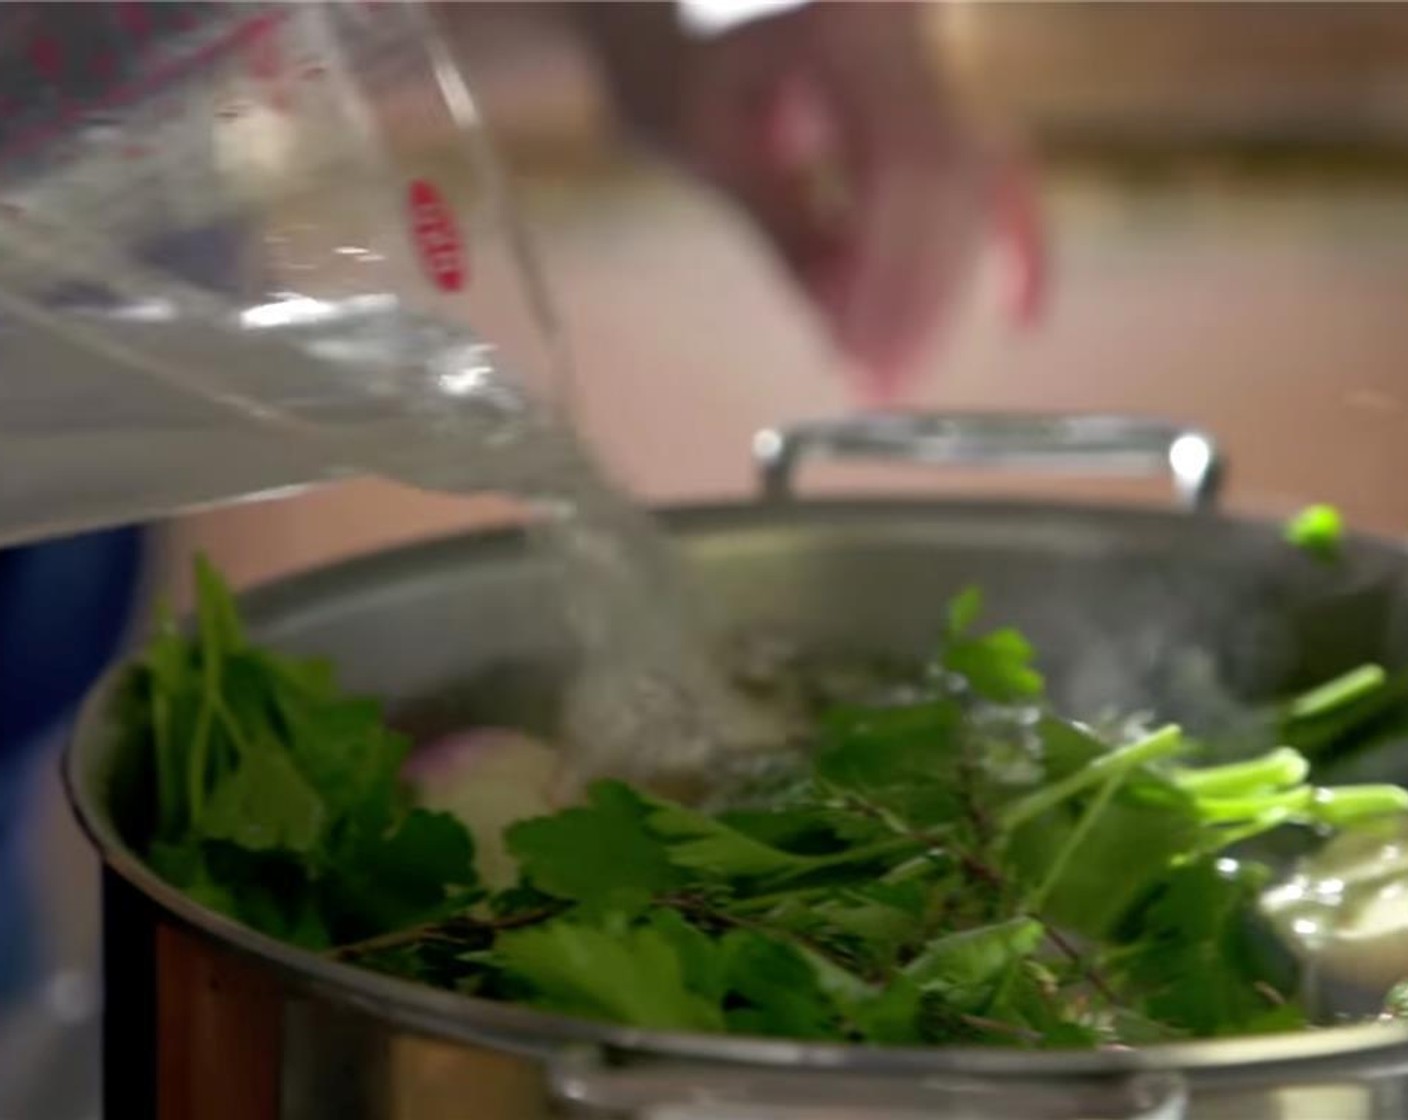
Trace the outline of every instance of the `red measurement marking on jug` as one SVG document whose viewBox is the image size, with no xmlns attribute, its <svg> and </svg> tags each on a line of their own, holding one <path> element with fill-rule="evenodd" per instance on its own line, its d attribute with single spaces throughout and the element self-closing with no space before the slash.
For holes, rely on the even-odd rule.
<svg viewBox="0 0 1408 1120">
<path fill-rule="evenodd" d="M 453 212 L 437 188 L 427 180 L 414 180 L 408 185 L 407 205 L 411 236 L 427 277 L 443 292 L 457 292 L 465 287 L 467 279 L 467 265 L 462 243 Z"/>
<path fill-rule="evenodd" d="M 254 55 L 254 66 L 266 69 L 279 61 L 265 46 L 279 27 L 297 14 L 293 5 L 180 2 L 101 4 L 38 3 L 4 0 L 0 8 L 0 169 L 74 135 L 84 123 L 119 124 L 127 110 L 165 92 L 178 92 L 186 81 L 197 83 L 209 68 L 239 54 Z M 168 98 L 173 115 L 181 108 L 179 97 Z M 156 101 L 156 113 L 167 111 L 162 101 Z"/>
</svg>

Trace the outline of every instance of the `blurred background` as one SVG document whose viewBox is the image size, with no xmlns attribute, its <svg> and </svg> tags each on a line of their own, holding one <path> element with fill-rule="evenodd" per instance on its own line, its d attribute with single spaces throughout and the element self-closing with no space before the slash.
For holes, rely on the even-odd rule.
<svg viewBox="0 0 1408 1120">
<path fill-rule="evenodd" d="M 1395 481 L 1408 463 L 1404 410 L 1408 357 L 1408 8 L 1374 4 L 1172 4 L 952 3 L 928 7 L 928 44 L 972 109 L 1024 141 L 1038 161 L 1054 259 L 1052 303 L 1042 328 L 1017 338 L 1000 325 L 989 293 L 979 292 L 945 351 L 937 354 L 921 403 L 934 408 L 1100 409 L 1160 412 L 1204 424 L 1224 441 L 1232 461 L 1230 504 L 1277 517 L 1305 500 L 1335 501 L 1356 526 L 1397 533 L 1408 523 L 1408 494 Z M 716 195 L 634 150 L 613 118 L 591 57 L 539 4 L 468 3 L 440 11 L 508 164 L 565 317 L 577 370 L 578 417 L 623 482 L 652 503 L 747 495 L 753 484 L 746 451 L 752 431 L 771 422 L 837 413 L 851 405 L 823 336 L 748 225 Z M 345 554 L 502 515 L 500 504 L 432 499 L 372 482 L 203 514 L 182 520 L 166 543 L 179 577 L 190 547 L 205 547 L 238 580 L 259 580 Z M 819 474 L 816 485 L 976 486 L 1162 498 L 1158 489 L 866 474 Z"/>
</svg>

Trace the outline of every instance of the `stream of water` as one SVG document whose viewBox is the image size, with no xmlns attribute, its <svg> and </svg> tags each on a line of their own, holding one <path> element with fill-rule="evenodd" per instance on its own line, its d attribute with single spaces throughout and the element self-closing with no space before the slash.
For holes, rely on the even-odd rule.
<svg viewBox="0 0 1408 1120">
<path fill-rule="evenodd" d="M 579 652 L 580 669 L 567 699 L 564 744 L 577 771 L 637 777 L 697 773 L 722 751 L 753 744 L 766 734 L 757 712 L 731 687 L 715 658 L 709 630 L 673 546 L 648 512 L 612 482 L 569 424 L 498 368 L 494 350 L 437 323 L 402 320 L 377 331 L 413 351 L 397 363 L 404 375 L 408 356 L 420 374 L 397 383 L 406 407 L 406 437 L 361 444 L 359 465 L 422 488 L 454 492 L 504 491 L 524 499 L 536 515 L 530 531 L 530 544 L 548 564 Z"/>
</svg>

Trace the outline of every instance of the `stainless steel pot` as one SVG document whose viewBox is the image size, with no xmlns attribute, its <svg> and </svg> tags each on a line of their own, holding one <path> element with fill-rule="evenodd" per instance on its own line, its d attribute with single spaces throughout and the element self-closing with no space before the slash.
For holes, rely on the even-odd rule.
<svg viewBox="0 0 1408 1120">
<path fill-rule="evenodd" d="M 110 1119 L 489 1120 L 585 1114 L 692 1120 L 895 1118 L 1355 1120 L 1404 1115 L 1408 1026 L 1370 1025 L 1110 1053 L 1036 1053 L 946 1048 L 880 1049 L 649 1032 L 568 1019 L 409 985 L 280 944 L 194 905 L 145 869 L 128 842 L 141 811 L 143 759 L 112 733 L 106 684 L 89 701 L 66 762 L 75 809 L 104 857 L 106 1011 L 105 1094 Z M 1340 565 L 1321 565 L 1285 546 L 1275 526 L 1218 516 L 1210 510 L 1221 463 L 1208 437 L 1173 426 L 1125 418 L 879 417 L 761 434 L 756 445 L 768 501 L 666 512 L 662 517 L 724 620 L 737 627 L 778 631 L 816 649 L 915 654 L 936 634 L 945 598 L 969 582 L 983 585 L 997 617 L 1025 627 L 1049 656 L 1053 689 L 1075 708 L 1141 700 L 1198 720 L 1213 678 L 1225 683 L 1223 705 L 1374 658 L 1408 663 L 1408 563 L 1395 543 L 1355 538 Z M 551 725 L 555 682 L 572 658 L 546 572 L 513 533 L 477 534 L 377 555 L 266 588 L 246 605 L 258 637 L 292 651 L 335 656 L 347 685 L 386 696 L 421 727 L 500 717 L 506 705 Z M 792 474 L 799 461 L 830 454 L 932 462 L 1172 473 L 1184 511 L 1170 512 L 1006 502 L 792 500 Z"/>
</svg>

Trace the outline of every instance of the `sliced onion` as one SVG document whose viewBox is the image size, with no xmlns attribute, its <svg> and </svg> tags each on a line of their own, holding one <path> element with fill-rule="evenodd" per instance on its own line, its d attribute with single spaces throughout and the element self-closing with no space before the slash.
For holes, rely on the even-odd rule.
<svg viewBox="0 0 1408 1120">
<path fill-rule="evenodd" d="M 561 754 L 537 739 L 511 729 L 483 728 L 455 734 L 416 749 L 403 771 L 424 807 L 453 813 L 469 829 L 475 841 L 477 869 L 489 887 L 502 888 L 513 884 L 517 877 L 517 865 L 504 846 L 503 831 L 518 821 L 555 812 L 570 801 L 570 787 L 564 782 Z"/>
</svg>

